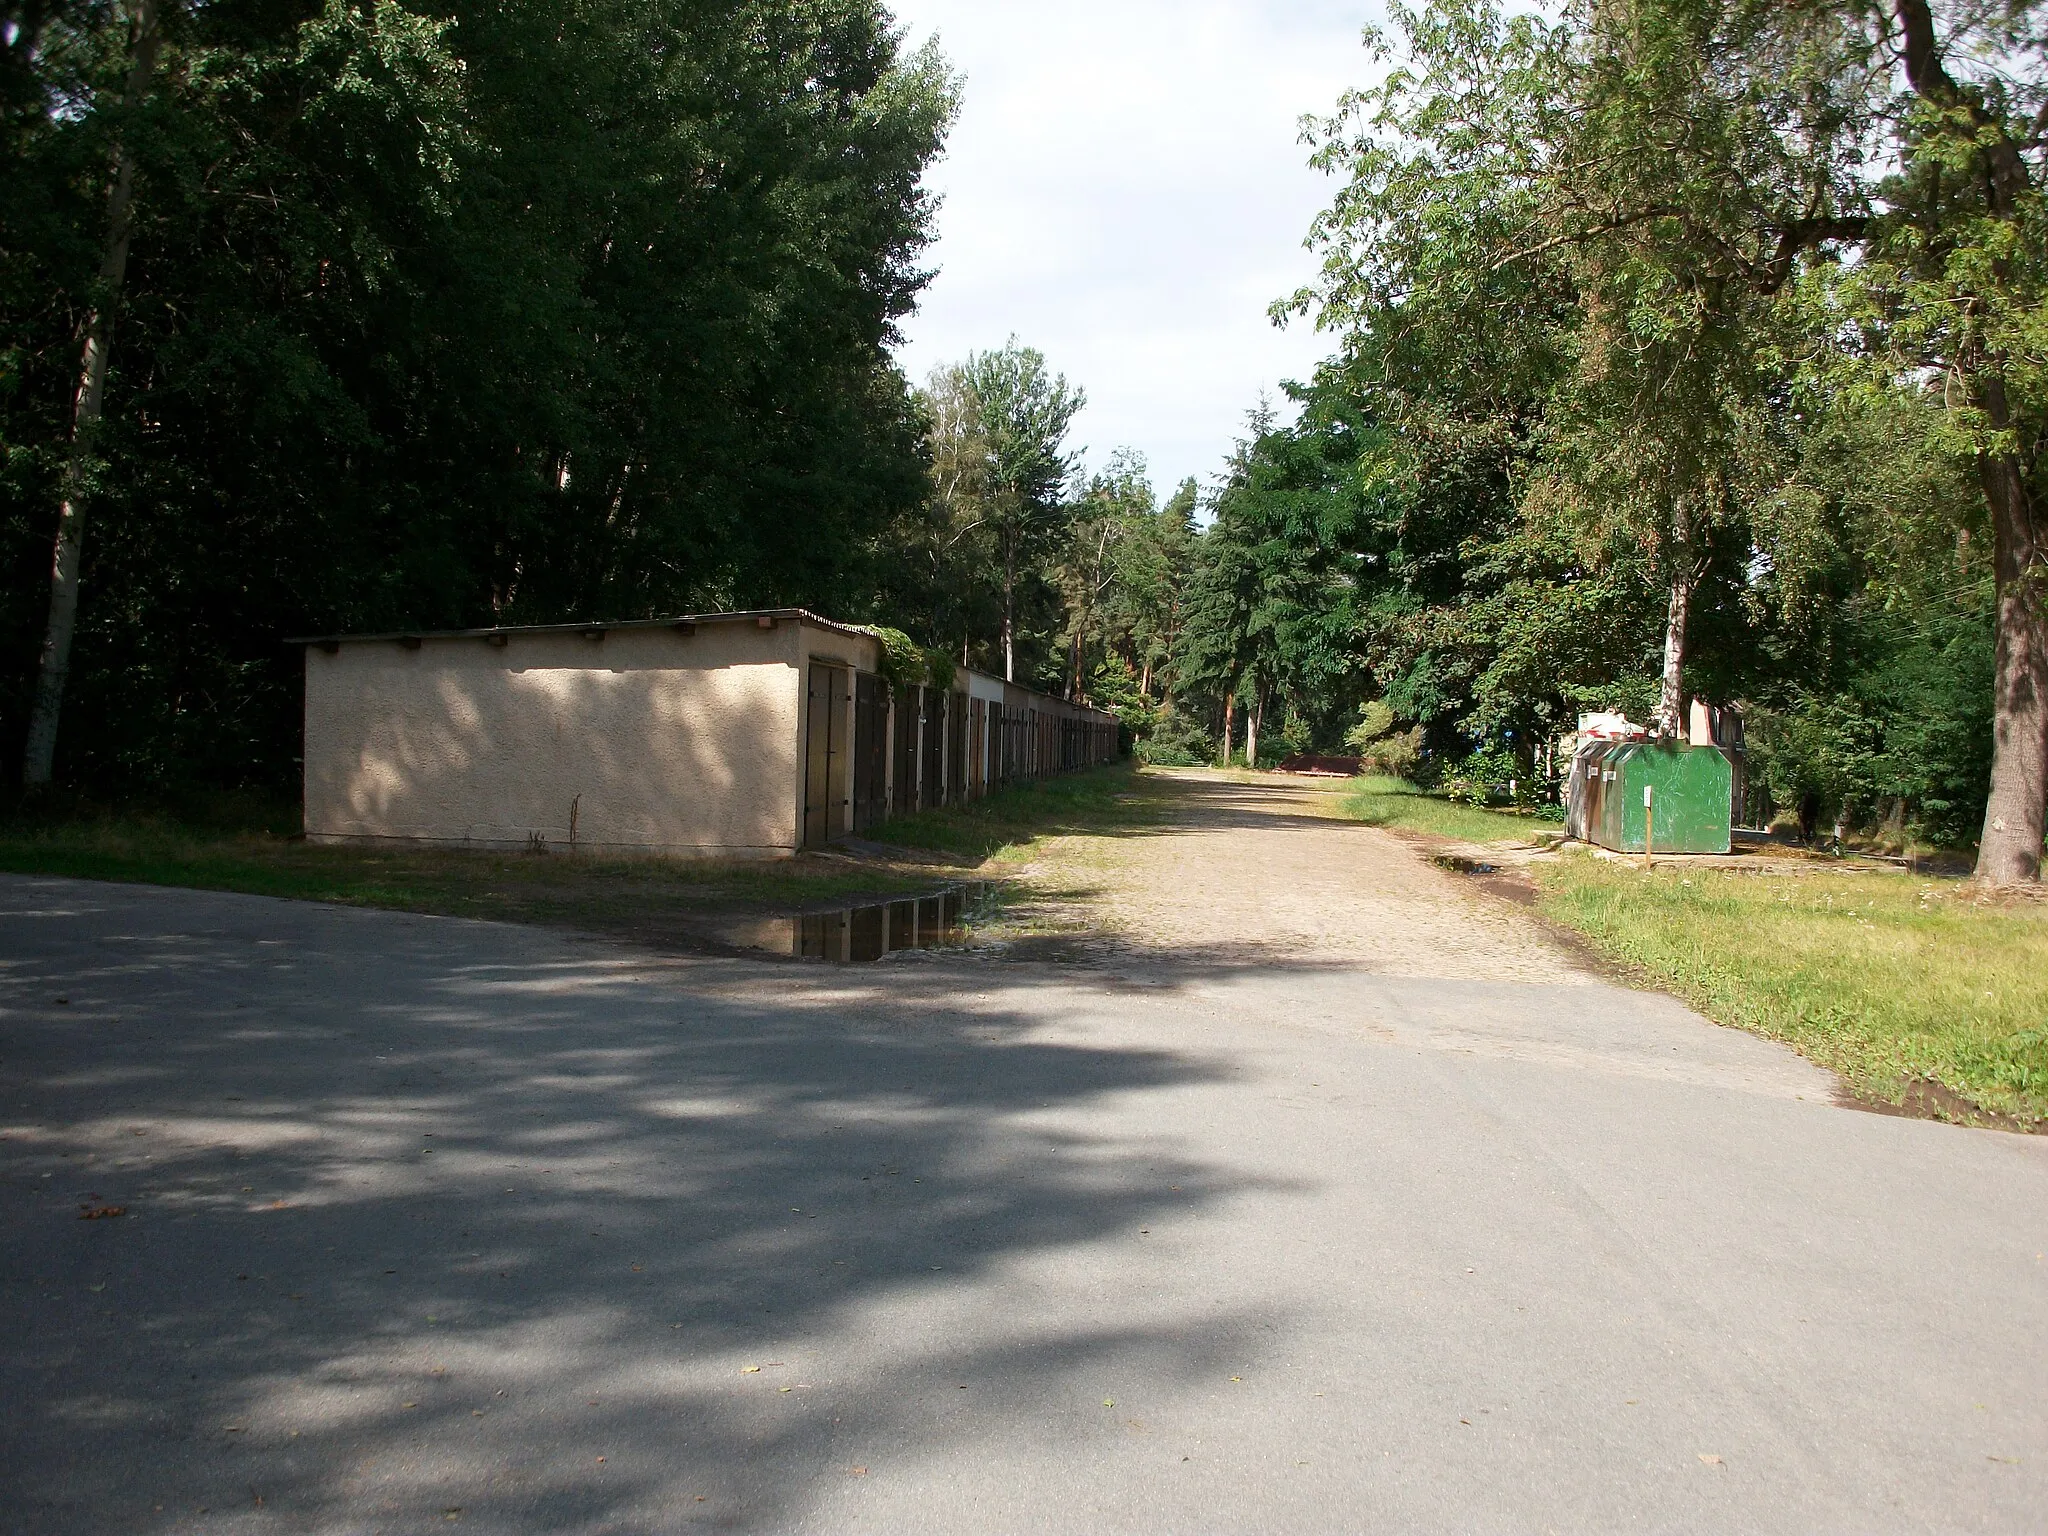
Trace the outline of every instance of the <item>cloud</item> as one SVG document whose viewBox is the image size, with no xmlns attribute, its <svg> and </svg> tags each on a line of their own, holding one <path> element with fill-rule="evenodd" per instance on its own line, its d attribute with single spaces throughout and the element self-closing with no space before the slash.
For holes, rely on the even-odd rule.
<svg viewBox="0 0 2048 1536">
<path fill-rule="evenodd" d="M 1030 5 L 972 0 L 897 0 L 894 8 L 914 44 L 933 33 L 966 82 L 964 112 L 932 183 L 945 199 L 931 261 L 939 274 L 905 329 L 901 360 L 912 376 L 1016 334 L 1087 391 L 1090 404 L 1075 433 L 1097 465 L 1121 445 L 1144 453 L 1162 490 L 1191 473 L 1205 478 L 1218 468 L 1260 391 L 1308 374 L 1329 344 L 1301 322 L 1279 331 L 1266 320 L 1266 306 L 1312 277 L 1315 263 L 1301 242 L 1334 186 L 1308 167 L 1297 125 L 1302 114 L 1328 112 L 1342 91 L 1368 78 L 1360 32 L 1380 7 L 1309 0 L 1095 0 L 1034 0 Z"/>
</svg>

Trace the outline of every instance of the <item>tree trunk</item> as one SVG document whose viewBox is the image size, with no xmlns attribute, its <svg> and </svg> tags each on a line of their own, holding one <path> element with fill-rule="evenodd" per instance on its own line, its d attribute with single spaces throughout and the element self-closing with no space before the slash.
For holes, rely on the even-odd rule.
<svg viewBox="0 0 2048 1536">
<path fill-rule="evenodd" d="M 1256 769 L 1258 761 L 1258 739 L 1263 709 L 1263 691 L 1256 689 L 1248 715 L 1246 756 L 1247 766 Z"/>
<path fill-rule="evenodd" d="M 1997 625 L 1991 785 L 1975 874 L 1992 885 L 2032 883 L 2040 879 L 2048 784 L 2048 548 L 2019 463 L 2008 454 L 1983 458 L 1980 472 L 1994 523 Z M 1995 427 L 2004 429 L 2007 410 L 2002 381 L 1994 377 L 1980 382 L 1980 395 Z"/>
<path fill-rule="evenodd" d="M 1151 696 L 1152 663 L 1149 657 L 1144 662 L 1140 680 L 1140 688 L 1141 698 L 1149 703 Z"/>
<path fill-rule="evenodd" d="M 132 232 L 133 192 L 136 166 L 129 118 L 148 92 L 160 42 L 159 0 L 136 0 L 132 59 L 122 101 L 123 121 L 116 147 L 109 203 L 108 236 L 99 275 L 99 288 L 88 318 L 52 566 L 51 599 L 23 762 L 23 783 L 30 790 L 47 786 L 52 778 L 58 727 L 74 638 L 93 445 L 102 416 L 115 316 L 124 280 Z"/>
<path fill-rule="evenodd" d="M 1015 550 L 1013 541 L 1006 539 L 1004 559 L 1002 638 L 1005 682 L 1014 682 L 1014 618 Z"/>
<path fill-rule="evenodd" d="M 1666 738 L 1678 738 L 1683 732 L 1683 669 L 1691 590 L 1690 582 L 1674 578 L 1671 588 L 1666 631 L 1664 660 L 1659 707 L 1655 724 L 1655 735 Z"/>
<path fill-rule="evenodd" d="M 1235 694 L 1234 687 L 1226 695 L 1223 737 L 1222 765 L 1227 768 L 1232 764 L 1232 754 L 1235 731 Z"/>
<path fill-rule="evenodd" d="M 1998 596 L 1991 784 L 1976 870 L 1977 878 L 1992 885 L 2036 883 L 2040 878 L 2048 778 L 2048 547 L 2020 460 L 2010 450 L 1980 455 L 1979 470 L 1994 526 L 1994 564 Z M 2033 187 L 2028 163 L 2009 130 L 1976 95 L 1965 95 L 1946 70 L 1929 0 L 1893 0 L 1905 73 L 1914 92 L 1943 111 L 1967 118 L 1975 152 L 1981 155 L 1990 215 L 2010 225 Z M 1998 358 L 1967 353 L 1958 360 L 1972 377 L 1975 398 L 1995 434 L 2009 439 L 2013 423 Z M 2009 260 L 2001 256 L 1992 265 L 1998 281 L 2011 281 Z"/>
<path fill-rule="evenodd" d="M 1690 508 L 1682 495 L 1674 501 L 1671 558 L 1673 570 L 1667 619 L 1660 700 L 1654 734 L 1667 739 L 1677 739 L 1685 734 L 1683 676 L 1692 589 L 1696 579 L 1691 548 Z"/>
</svg>

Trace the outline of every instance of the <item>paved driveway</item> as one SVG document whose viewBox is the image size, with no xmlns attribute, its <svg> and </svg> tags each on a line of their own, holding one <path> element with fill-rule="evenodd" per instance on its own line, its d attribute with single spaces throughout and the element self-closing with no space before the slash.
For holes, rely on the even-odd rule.
<svg viewBox="0 0 2048 1536">
<path fill-rule="evenodd" d="M 1426 964 L 1164 946 L 1082 966 L 916 956 L 860 970 L 661 957 L 531 930 L 214 895 L 20 878 L 0 880 L 0 1331 L 0 1530 L 11 1532 L 589 1532 L 2042 1531 L 2048 1508 L 2048 1142 L 1839 1109 L 1828 1077 L 1784 1050 L 1570 969 Z M 1411 858 L 1382 837 L 1342 847 L 1399 887 Z"/>
</svg>

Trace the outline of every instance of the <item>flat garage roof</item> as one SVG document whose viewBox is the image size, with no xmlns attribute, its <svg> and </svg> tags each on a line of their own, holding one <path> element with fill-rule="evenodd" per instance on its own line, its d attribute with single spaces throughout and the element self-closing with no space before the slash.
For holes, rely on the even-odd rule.
<svg viewBox="0 0 2048 1536">
<path fill-rule="evenodd" d="M 291 637 L 284 644 L 332 647 L 346 642 L 415 641 L 561 633 L 587 635 L 616 630 L 674 628 L 704 624 L 753 621 L 798 622 L 853 636 L 874 639 L 869 630 L 828 620 L 801 608 L 779 608 L 682 615 L 659 619 L 506 626 L 451 630 L 410 629 L 378 633 L 352 633 Z"/>
</svg>

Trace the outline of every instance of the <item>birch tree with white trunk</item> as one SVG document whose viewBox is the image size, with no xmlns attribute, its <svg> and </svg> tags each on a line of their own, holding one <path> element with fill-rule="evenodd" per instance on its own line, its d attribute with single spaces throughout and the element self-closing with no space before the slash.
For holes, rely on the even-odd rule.
<svg viewBox="0 0 2048 1536">
<path fill-rule="evenodd" d="M 23 785 L 34 791 L 52 781 L 59 725 L 75 636 L 86 527 L 94 476 L 96 438 L 103 417 L 117 315 L 125 281 L 134 224 L 137 116 L 152 87 L 162 40 L 162 0 L 134 0 L 129 9 L 130 62 L 120 104 L 110 176 L 106 238 L 96 286 L 85 318 L 83 345 L 51 567 L 50 601 L 23 761 Z"/>
</svg>

